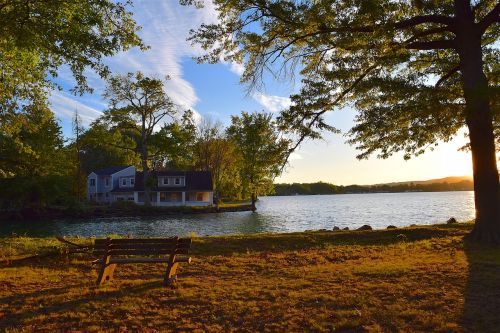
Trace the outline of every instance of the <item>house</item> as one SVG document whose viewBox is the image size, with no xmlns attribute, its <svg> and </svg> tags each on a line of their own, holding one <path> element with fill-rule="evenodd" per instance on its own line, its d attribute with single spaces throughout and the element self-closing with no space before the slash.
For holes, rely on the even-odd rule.
<svg viewBox="0 0 500 333">
<path fill-rule="evenodd" d="M 119 181 L 124 177 L 135 178 L 136 168 L 132 166 L 119 166 L 117 167 L 111 167 L 92 172 L 87 176 L 87 200 L 102 203 L 109 203 L 113 202 L 111 191 L 118 187 Z"/>
<path fill-rule="evenodd" d="M 198 171 L 153 171 L 150 173 L 151 185 L 150 201 L 152 206 L 208 206 L 213 204 L 213 191 L 212 178 L 210 172 Z M 139 204 L 144 204 L 145 192 L 144 181 L 142 172 L 137 172 L 133 166 L 127 167 L 114 167 L 96 171 L 88 175 L 88 200 L 103 203 L 110 203 L 120 201 L 129 201 Z"/>
</svg>

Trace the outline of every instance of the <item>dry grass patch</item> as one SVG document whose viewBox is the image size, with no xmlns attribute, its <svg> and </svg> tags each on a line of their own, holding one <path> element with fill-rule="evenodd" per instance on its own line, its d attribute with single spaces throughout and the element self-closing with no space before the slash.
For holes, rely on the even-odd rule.
<svg viewBox="0 0 500 333">
<path fill-rule="evenodd" d="M 478 248 L 464 245 L 462 238 L 471 225 L 459 225 L 455 227 L 440 226 L 369 232 L 324 232 L 197 238 L 193 241 L 193 265 L 181 265 L 179 272 L 179 289 L 161 288 L 163 265 L 123 265 L 116 268 L 114 280 L 106 287 L 94 288 L 96 272 L 90 265 L 91 257 L 86 255 L 48 258 L 3 266 L 0 271 L 0 325 L 6 332 L 55 331 L 133 331 L 146 332 L 169 331 L 218 332 L 222 331 L 263 332 L 347 332 L 438 331 L 447 332 L 476 331 L 494 331 L 500 323 L 495 308 L 500 308 L 500 286 L 497 281 L 500 271 L 500 250 L 495 248 Z M 0 240 L 0 254 L 22 255 L 24 251 L 49 252 L 59 245 L 48 239 L 5 238 Z M 90 243 L 89 239 L 76 239 L 81 243 Z"/>
</svg>

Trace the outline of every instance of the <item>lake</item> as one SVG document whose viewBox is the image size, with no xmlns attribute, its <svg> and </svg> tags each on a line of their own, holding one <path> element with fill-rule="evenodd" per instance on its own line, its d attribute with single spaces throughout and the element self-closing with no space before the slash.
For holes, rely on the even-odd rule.
<svg viewBox="0 0 500 333">
<path fill-rule="evenodd" d="M 443 223 L 452 216 L 461 221 L 471 220 L 474 216 L 474 198 L 472 190 L 458 192 L 426 192 L 359 194 L 261 197 L 257 205 L 257 213 L 244 212 L 209 214 L 138 218 L 117 218 L 74 220 L 70 221 L 4 222 L 0 223 L 0 235 L 16 234 L 40 237 L 62 235 L 94 236 L 101 237 L 112 234 L 140 236 L 146 237 L 196 234 L 201 236 L 208 235 L 241 234 L 269 232 L 287 232 L 322 229 L 331 229 L 335 226 L 342 228 L 347 227 L 354 229 L 368 223 L 375 229 L 385 229 L 389 224 L 400 227 L 415 224 L 428 224 Z"/>
</svg>

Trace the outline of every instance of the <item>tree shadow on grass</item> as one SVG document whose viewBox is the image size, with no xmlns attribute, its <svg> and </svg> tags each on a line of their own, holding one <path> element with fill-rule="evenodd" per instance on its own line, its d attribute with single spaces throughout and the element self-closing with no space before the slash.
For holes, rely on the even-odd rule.
<svg viewBox="0 0 500 333">
<path fill-rule="evenodd" d="M 452 235 L 462 236 L 467 232 L 461 228 L 451 228 L 424 227 L 420 228 L 407 228 L 391 230 L 382 230 L 347 232 L 339 231 L 335 232 L 331 231 L 326 231 L 299 233 L 256 235 L 235 236 L 225 237 L 210 237 L 197 240 L 194 241 L 190 252 L 195 256 L 230 255 L 239 253 L 258 252 L 275 252 L 305 250 L 313 248 L 319 248 L 327 246 L 342 245 L 359 245 L 363 246 L 380 245 L 388 245 L 395 244 L 402 241 L 410 242 L 434 238 L 446 237 Z"/>
<path fill-rule="evenodd" d="M 481 245 L 465 242 L 465 251 L 469 265 L 469 275 L 464 295 L 464 307 L 462 319 L 462 324 L 466 332 L 500 332 L 500 247 L 496 246 L 489 246 Z"/>
</svg>

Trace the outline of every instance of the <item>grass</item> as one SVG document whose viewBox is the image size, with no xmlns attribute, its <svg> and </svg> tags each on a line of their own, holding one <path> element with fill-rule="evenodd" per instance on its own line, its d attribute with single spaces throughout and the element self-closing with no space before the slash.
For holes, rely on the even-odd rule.
<svg viewBox="0 0 500 333">
<path fill-rule="evenodd" d="M 500 306 L 500 248 L 473 246 L 463 242 L 463 236 L 471 229 L 471 224 L 455 224 L 379 231 L 315 232 L 218 237 L 196 237 L 193 241 L 193 264 L 179 267 L 179 287 L 175 289 L 161 288 L 163 265 L 123 265 L 116 268 L 114 281 L 97 289 L 93 284 L 97 274 L 90 264 L 91 255 L 54 256 L 4 265 L 0 270 L 0 328 L 6 332 L 109 331 L 155 332 L 159 331 L 194 332 L 304 332 L 388 332 L 401 331 L 480 332 L 497 331 L 500 324 L 498 313 Z M 52 252 L 65 246 L 49 238 L 22 238 L 0 238 L 0 258 Z M 72 239 L 81 244 L 91 243 L 91 239 Z"/>
</svg>

